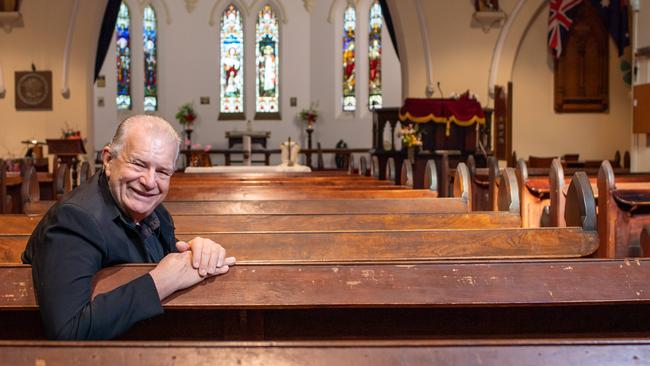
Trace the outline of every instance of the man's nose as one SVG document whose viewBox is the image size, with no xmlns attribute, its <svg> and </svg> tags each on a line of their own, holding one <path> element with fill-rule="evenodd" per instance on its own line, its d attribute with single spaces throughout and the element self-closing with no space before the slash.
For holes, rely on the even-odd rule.
<svg viewBox="0 0 650 366">
<path fill-rule="evenodd" d="M 151 189 L 155 188 L 156 183 L 155 176 L 155 170 L 153 169 L 148 169 L 141 175 L 140 180 L 141 184 L 145 187 L 149 189 Z"/>
</svg>

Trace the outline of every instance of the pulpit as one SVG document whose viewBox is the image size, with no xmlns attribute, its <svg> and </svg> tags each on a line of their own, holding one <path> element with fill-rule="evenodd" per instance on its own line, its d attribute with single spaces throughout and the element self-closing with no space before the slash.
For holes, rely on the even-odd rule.
<svg viewBox="0 0 650 366">
<path fill-rule="evenodd" d="M 73 188 L 77 187 L 77 178 L 78 174 L 77 167 L 79 161 L 78 154 L 87 154 L 82 139 L 47 139 L 46 141 L 48 148 L 48 154 L 54 155 L 55 169 L 57 161 L 67 164 L 71 168 L 72 174 L 72 180 Z"/>
<path fill-rule="evenodd" d="M 465 95 L 457 99 L 429 98 L 418 99 L 414 98 L 407 98 L 400 109 L 380 109 L 374 112 L 373 119 L 373 149 L 372 154 L 377 156 L 380 164 L 380 178 L 385 178 L 385 162 L 389 157 L 393 157 L 397 166 L 396 183 L 400 182 L 399 176 L 401 163 L 407 157 L 407 151 L 405 147 L 400 150 L 396 149 L 394 138 L 398 120 L 402 125 L 416 122 L 420 126 L 422 145 L 414 160 L 414 188 L 422 188 L 424 171 L 427 160 L 434 159 L 439 170 L 444 155 L 453 168 L 458 161 L 466 159 L 469 154 L 480 155 L 489 150 L 489 146 L 483 145 L 484 149 L 480 147 L 479 141 L 484 140 L 479 138 L 481 132 L 490 131 L 484 127 L 489 124 L 489 118 L 478 101 Z M 390 129 L 390 141 L 385 139 L 386 129 Z M 478 165 L 485 160 L 477 156 Z"/>
</svg>

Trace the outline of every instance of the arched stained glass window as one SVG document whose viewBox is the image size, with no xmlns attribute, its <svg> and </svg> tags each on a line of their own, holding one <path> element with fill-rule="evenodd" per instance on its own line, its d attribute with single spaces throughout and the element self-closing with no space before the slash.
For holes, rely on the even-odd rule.
<svg viewBox="0 0 650 366">
<path fill-rule="evenodd" d="M 354 6 L 349 2 L 344 12 L 343 31 L 343 53 L 342 57 L 343 65 L 343 111 L 355 111 L 357 103 L 355 89 L 355 41 L 356 19 L 356 11 Z"/>
<path fill-rule="evenodd" d="M 243 60 L 244 52 L 244 45 L 243 22 L 241 12 L 233 4 L 229 4 L 223 13 L 221 21 L 221 57 L 220 98 L 220 113 L 243 113 L 244 95 L 244 64 Z"/>
<path fill-rule="evenodd" d="M 131 61 L 130 38 L 130 19 L 129 10 L 126 4 L 122 1 L 120 7 L 116 24 L 116 56 L 117 88 L 117 95 L 116 100 L 117 108 L 123 110 L 130 110 L 132 105 L 131 98 Z"/>
<path fill-rule="evenodd" d="M 368 50 L 369 66 L 369 96 L 368 103 L 370 111 L 382 107 L 382 85 L 381 70 L 382 48 L 382 40 L 381 36 L 382 30 L 382 16 L 381 7 L 378 0 L 375 0 L 370 7 L 369 22 L 369 46 Z"/>
<path fill-rule="evenodd" d="M 157 21 L 155 11 L 149 4 L 144 10 L 143 23 L 143 39 L 144 61 L 144 112 L 152 112 L 158 110 L 157 95 L 157 42 L 158 38 L 157 29 Z"/>
<path fill-rule="evenodd" d="M 261 113 L 275 113 L 279 112 L 279 24 L 277 16 L 270 5 L 266 4 L 259 12 L 256 25 L 256 112 Z"/>
</svg>

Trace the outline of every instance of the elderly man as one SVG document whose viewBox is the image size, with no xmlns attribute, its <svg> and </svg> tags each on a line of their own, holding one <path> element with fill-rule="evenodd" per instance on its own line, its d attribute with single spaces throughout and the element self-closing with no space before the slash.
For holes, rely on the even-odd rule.
<svg viewBox="0 0 650 366">
<path fill-rule="evenodd" d="M 196 238 L 187 243 L 175 240 L 172 217 L 161 203 L 167 194 L 179 151 L 180 139 L 172 127 L 163 119 L 151 116 L 134 116 L 120 123 L 112 142 L 102 150 L 103 167 L 88 184 L 79 187 L 50 209 L 35 229 L 23 254 L 23 263 L 32 263 L 32 271 L 45 331 L 48 338 L 63 339 L 101 339 L 114 337 L 129 329 L 136 322 L 162 313 L 161 300 L 178 290 L 191 286 L 210 276 L 226 273 L 235 262 L 234 257 L 226 257 L 224 248 L 208 239 Z M 92 298 L 92 278 L 102 268 L 119 263 L 159 263 L 149 273 L 111 291 Z"/>
</svg>

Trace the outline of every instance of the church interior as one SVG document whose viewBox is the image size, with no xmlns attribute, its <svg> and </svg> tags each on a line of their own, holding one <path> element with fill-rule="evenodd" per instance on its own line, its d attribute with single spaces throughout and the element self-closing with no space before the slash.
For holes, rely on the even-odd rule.
<svg viewBox="0 0 650 366">
<path fill-rule="evenodd" d="M 0 359 L 16 364 L 110 364 L 119 356 L 123 364 L 202 364 L 221 357 L 225 364 L 457 364 L 634 364 L 650 357 L 650 183 L 650 0 L 0 0 L 0 156 Z M 59 343 L 44 339 L 31 265 L 21 264 L 21 253 L 38 223 L 107 165 L 106 149 L 122 121 L 141 114 L 166 119 L 183 140 L 164 205 L 173 218 L 178 241 L 202 235 L 232 250 L 238 261 L 228 272 L 161 300 L 165 314 L 140 322 L 113 341 Z M 90 302 L 151 270 L 151 263 L 104 268 L 95 275 Z"/>
</svg>

